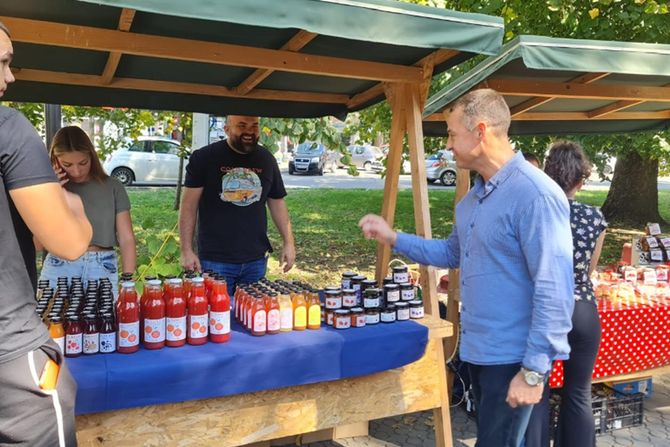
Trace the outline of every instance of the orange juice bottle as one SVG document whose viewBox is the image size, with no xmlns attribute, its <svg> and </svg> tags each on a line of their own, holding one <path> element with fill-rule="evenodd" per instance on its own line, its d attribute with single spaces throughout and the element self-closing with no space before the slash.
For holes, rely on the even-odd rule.
<svg viewBox="0 0 670 447">
<path fill-rule="evenodd" d="M 307 320 L 307 327 L 310 329 L 319 329 L 321 325 L 321 307 L 319 298 L 318 293 L 310 291 L 307 296 L 308 296 L 307 305 L 308 305 Z"/>
<path fill-rule="evenodd" d="M 303 291 L 297 291 L 292 294 L 293 316 L 294 316 L 293 329 L 299 331 L 305 330 L 307 326 L 307 305 L 306 301 L 304 297 Z"/>
</svg>

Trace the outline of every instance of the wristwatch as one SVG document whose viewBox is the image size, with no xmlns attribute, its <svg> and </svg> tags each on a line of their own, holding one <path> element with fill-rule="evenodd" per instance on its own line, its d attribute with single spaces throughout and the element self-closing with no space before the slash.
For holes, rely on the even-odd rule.
<svg viewBox="0 0 670 447">
<path fill-rule="evenodd" d="M 545 379 L 545 375 L 538 372 L 521 367 L 521 371 L 523 375 L 525 383 L 531 386 L 537 386 L 543 383 Z"/>
</svg>

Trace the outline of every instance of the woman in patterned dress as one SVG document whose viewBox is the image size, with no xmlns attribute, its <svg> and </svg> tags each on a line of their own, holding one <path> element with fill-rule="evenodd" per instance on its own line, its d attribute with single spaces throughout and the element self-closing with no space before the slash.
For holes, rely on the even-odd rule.
<svg viewBox="0 0 670 447">
<path fill-rule="evenodd" d="M 575 287 L 574 293 L 575 305 L 572 320 L 573 327 L 567 338 L 571 347 L 570 358 L 563 362 L 564 380 L 559 418 L 555 436 L 554 447 L 595 447 L 595 427 L 591 403 L 591 380 L 601 335 L 601 329 L 593 287 L 589 276 L 598 264 L 607 225 L 600 209 L 575 201 L 575 196 L 591 173 L 591 165 L 579 144 L 567 141 L 553 143 L 545 162 L 545 171 L 565 192 L 570 203 Z M 549 389 L 547 385 L 542 401 L 535 406 L 526 435 L 526 447 L 549 447 Z"/>
</svg>

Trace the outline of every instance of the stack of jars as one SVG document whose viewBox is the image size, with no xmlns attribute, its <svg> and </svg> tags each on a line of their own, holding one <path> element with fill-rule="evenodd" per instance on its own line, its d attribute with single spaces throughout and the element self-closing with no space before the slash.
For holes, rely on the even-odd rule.
<svg viewBox="0 0 670 447">
<path fill-rule="evenodd" d="M 303 283 L 282 281 L 273 282 L 263 279 L 256 283 L 239 286 L 235 293 L 234 313 L 236 320 L 254 336 L 272 335 L 280 332 L 301 331 L 307 329 L 319 329 L 321 325 L 321 306 L 318 291 Z"/>
</svg>

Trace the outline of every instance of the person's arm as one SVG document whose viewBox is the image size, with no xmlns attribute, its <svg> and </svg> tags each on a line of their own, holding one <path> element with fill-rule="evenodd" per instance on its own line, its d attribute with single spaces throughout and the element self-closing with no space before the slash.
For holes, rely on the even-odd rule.
<svg viewBox="0 0 670 447">
<path fill-rule="evenodd" d="M 136 243 L 130 211 L 123 211 L 116 214 L 115 222 L 117 238 L 121 255 L 122 273 L 134 273 L 136 269 Z"/>
<path fill-rule="evenodd" d="M 199 258 L 194 252 L 192 243 L 194 234 L 197 213 L 199 202 L 203 192 L 203 187 L 196 188 L 184 187 L 183 192 L 182 200 L 179 213 L 179 230 L 180 238 L 181 260 L 182 267 L 186 270 L 192 270 L 201 271 L 201 266 Z"/>
<path fill-rule="evenodd" d="M 9 194 L 22 218 L 36 239 L 53 255 L 69 260 L 74 260 L 81 256 L 88 248 L 92 235 L 92 228 L 85 214 L 81 199 L 76 195 L 66 191 L 57 183 L 49 182 L 9 190 Z"/>
<path fill-rule="evenodd" d="M 601 253 L 603 247 L 605 235 L 605 230 L 599 236 L 597 240 L 593 251 L 589 268 L 589 277 L 596 268 L 598 264 Z"/>
<path fill-rule="evenodd" d="M 294 242 L 288 210 L 286 203 L 284 199 L 276 199 L 268 198 L 267 204 L 273 221 L 282 238 L 283 242 L 280 258 L 280 265 L 283 265 L 283 271 L 288 272 L 294 264 L 296 255 Z"/>
</svg>

